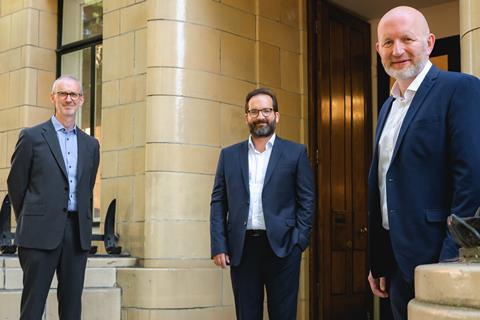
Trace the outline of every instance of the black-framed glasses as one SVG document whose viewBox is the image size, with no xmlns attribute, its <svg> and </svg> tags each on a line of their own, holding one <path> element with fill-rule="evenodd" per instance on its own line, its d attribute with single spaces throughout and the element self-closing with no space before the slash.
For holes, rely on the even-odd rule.
<svg viewBox="0 0 480 320">
<path fill-rule="evenodd" d="M 272 114 L 273 110 L 273 108 L 265 108 L 261 109 L 251 109 L 246 112 L 252 117 L 258 117 L 259 113 L 261 112 L 264 117 L 268 117 Z"/>
<path fill-rule="evenodd" d="M 82 95 L 83 94 L 72 92 L 57 91 L 56 94 L 57 96 L 63 99 L 67 99 L 68 96 L 70 96 L 70 97 L 73 101 L 77 101 Z"/>
</svg>

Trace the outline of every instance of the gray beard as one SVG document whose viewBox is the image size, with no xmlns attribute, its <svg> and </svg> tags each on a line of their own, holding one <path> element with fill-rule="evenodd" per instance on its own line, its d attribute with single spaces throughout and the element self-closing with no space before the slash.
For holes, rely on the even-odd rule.
<svg viewBox="0 0 480 320">
<path fill-rule="evenodd" d="M 426 64 L 428 60 L 427 56 L 426 59 L 422 60 L 417 64 L 411 66 L 406 69 L 402 70 L 396 70 L 392 68 L 388 68 L 384 63 L 383 65 L 385 70 L 387 74 L 397 80 L 405 80 L 414 78 L 422 71 Z"/>
<path fill-rule="evenodd" d="M 275 131 L 276 126 L 276 122 L 274 118 L 271 122 L 267 122 L 265 126 L 257 126 L 257 124 L 249 124 L 250 132 L 254 137 L 267 137 L 272 135 Z"/>
</svg>

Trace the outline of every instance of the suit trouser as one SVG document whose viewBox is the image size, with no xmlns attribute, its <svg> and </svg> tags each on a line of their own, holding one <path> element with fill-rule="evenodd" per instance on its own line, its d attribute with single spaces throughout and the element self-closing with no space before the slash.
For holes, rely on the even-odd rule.
<svg viewBox="0 0 480 320">
<path fill-rule="evenodd" d="M 81 298 L 83 287 L 88 251 L 81 250 L 79 235 L 78 214 L 72 214 L 67 218 L 63 240 L 58 247 L 52 250 L 44 250 L 19 247 L 18 252 L 20 262 L 23 272 L 23 287 L 21 302 L 21 311 L 20 320 L 40 320 L 43 314 L 47 297 L 55 271 L 57 272 L 58 285 L 57 290 L 58 308 L 59 318 L 62 320 L 80 320 L 81 312 Z"/>
<path fill-rule="evenodd" d="M 407 280 L 400 269 L 399 270 L 398 264 L 394 261 L 392 269 L 387 276 L 387 281 L 390 304 L 392 312 L 393 319 L 398 320 L 407 320 L 408 313 L 407 310 L 407 306 L 409 301 L 414 298 L 414 285 L 413 281 Z"/>
<path fill-rule="evenodd" d="M 301 250 L 299 246 L 294 246 L 290 254 L 284 258 L 280 258 L 275 255 L 270 246 L 265 233 L 259 236 L 246 236 L 241 263 L 237 266 L 231 266 L 231 278 L 235 301 L 236 315 L 238 320 L 259 320 L 263 319 L 264 286 L 267 294 L 267 303 L 269 318 L 271 320 L 291 320 L 296 319 L 297 302 L 301 256 Z"/>
</svg>

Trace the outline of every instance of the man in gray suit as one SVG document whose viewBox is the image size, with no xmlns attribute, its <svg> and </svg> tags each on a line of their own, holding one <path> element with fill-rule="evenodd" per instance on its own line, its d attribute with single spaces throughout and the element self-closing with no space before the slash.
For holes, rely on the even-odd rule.
<svg viewBox="0 0 480 320">
<path fill-rule="evenodd" d="M 80 320 L 81 310 L 81 301 L 87 257 L 91 244 L 92 208 L 93 192 L 99 161 L 99 144 L 96 139 L 86 134 L 75 125 L 75 114 L 84 101 L 82 87 L 78 80 L 71 76 L 61 76 L 53 83 L 50 99 L 55 108 L 55 114 L 47 121 L 38 125 L 21 131 L 12 159 L 12 164 L 8 179 L 8 191 L 17 221 L 16 238 L 20 263 L 23 271 L 23 289 L 21 301 L 21 320 L 39 320 L 42 316 L 53 275 L 57 271 L 58 287 L 57 296 L 59 304 L 58 312 L 61 320 Z"/>
</svg>

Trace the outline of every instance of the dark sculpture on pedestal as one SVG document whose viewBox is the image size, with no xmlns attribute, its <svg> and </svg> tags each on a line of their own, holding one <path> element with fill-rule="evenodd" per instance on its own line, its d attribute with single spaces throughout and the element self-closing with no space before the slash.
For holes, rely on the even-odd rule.
<svg viewBox="0 0 480 320">
<path fill-rule="evenodd" d="M 461 218 L 453 214 L 447 218 L 447 224 L 450 232 L 453 238 L 461 247 L 459 251 L 459 258 L 460 262 L 480 262 L 480 207 L 473 217 Z"/>
</svg>

